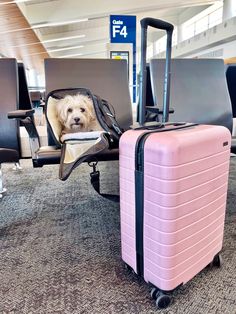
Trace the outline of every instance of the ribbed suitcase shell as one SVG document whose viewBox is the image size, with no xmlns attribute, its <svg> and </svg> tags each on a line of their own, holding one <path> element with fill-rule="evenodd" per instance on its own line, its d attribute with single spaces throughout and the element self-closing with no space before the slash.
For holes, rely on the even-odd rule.
<svg viewBox="0 0 236 314">
<path fill-rule="evenodd" d="M 144 151 L 144 216 L 143 231 L 144 279 L 162 290 L 169 291 L 188 281 L 212 261 L 214 257 L 222 248 L 228 179 L 231 135 L 227 128 L 219 126 L 198 125 L 190 128 L 150 134 L 145 142 Z M 137 272 L 136 257 L 135 204 L 135 148 L 138 137 L 145 131 L 129 130 L 122 135 L 120 142 L 120 191 L 122 259 Z"/>
</svg>

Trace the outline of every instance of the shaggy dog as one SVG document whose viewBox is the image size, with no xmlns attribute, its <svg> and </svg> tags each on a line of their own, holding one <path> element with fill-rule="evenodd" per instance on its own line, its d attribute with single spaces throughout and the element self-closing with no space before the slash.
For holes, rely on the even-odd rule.
<svg viewBox="0 0 236 314">
<path fill-rule="evenodd" d="M 96 116 L 92 100 L 91 98 L 82 94 L 78 94 L 73 96 L 69 95 L 66 96 L 62 99 L 58 100 L 56 108 L 57 108 L 57 116 L 62 126 L 62 134 L 68 133 L 85 132 L 102 130 L 102 129 L 96 117 Z"/>
</svg>

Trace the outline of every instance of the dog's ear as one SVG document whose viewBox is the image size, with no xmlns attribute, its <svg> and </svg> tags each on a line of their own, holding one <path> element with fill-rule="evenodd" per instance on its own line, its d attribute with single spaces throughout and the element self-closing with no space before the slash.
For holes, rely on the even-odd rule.
<svg viewBox="0 0 236 314">
<path fill-rule="evenodd" d="M 87 111 L 89 115 L 90 121 L 95 121 L 96 119 L 96 115 L 93 102 L 92 99 L 93 98 L 88 97 L 87 106 Z"/>
<path fill-rule="evenodd" d="M 58 120 L 63 124 L 65 123 L 67 119 L 67 115 L 68 101 L 66 97 L 68 96 L 65 97 L 65 98 L 58 100 L 57 101 L 56 108 Z"/>
<path fill-rule="evenodd" d="M 59 101 L 61 100 L 57 99 L 53 98 L 55 97 L 49 97 L 47 107 L 47 114 L 51 116 L 51 115 L 55 115 L 55 113 L 58 118 L 58 106 L 57 106 Z"/>
</svg>

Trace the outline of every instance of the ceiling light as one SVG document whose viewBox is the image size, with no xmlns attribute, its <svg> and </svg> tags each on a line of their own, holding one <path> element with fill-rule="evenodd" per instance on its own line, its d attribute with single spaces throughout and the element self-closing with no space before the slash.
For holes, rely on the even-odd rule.
<svg viewBox="0 0 236 314">
<path fill-rule="evenodd" d="M 78 53 L 80 54 L 76 54 L 66 55 L 59 56 L 56 58 L 66 58 L 69 57 L 67 58 L 73 57 L 80 56 L 84 54 Z"/>
<path fill-rule="evenodd" d="M 13 4 L 21 3 L 25 2 L 34 1 L 32 0 L 13 0 L 15 1 L 11 1 L 1 2 L 0 5 Z"/>
<path fill-rule="evenodd" d="M 28 56 L 37 55 L 49 53 L 54 52 L 69 50 L 82 48 L 85 46 L 81 45 L 79 46 L 74 46 L 63 48 L 53 49 L 42 52 L 34 53 L 25 55 L 23 56 Z"/>
<path fill-rule="evenodd" d="M 83 38 L 86 36 L 84 35 L 77 35 L 75 36 L 64 37 L 53 39 L 41 41 L 41 43 L 58 42 L 57 41 L 69 40 L 74 39 Z"/>
<path fill-rule="evenodd" d="M 89 55 L 87 56 L 94 55 L 102 53 L 106 53 L 108 51 L 104 50 L 101 50 L 103 51 L 98 51 L 91 53 L 85 53 L 73 54 L 67 55 L 69 54 L 65 55 L 62 55 L 55 58 L 67 58 L 79 56 L 84 56 Z"/>
<path fill-rule="evenodd" d="M 48 53 L 52 52 L 56 52 L 60 51 L 69 50 L 82 48 L 85 46 L 81 45 L 79 46 L 72 46 L 64 48 L 60 48 L 56 49 L 47 50 Z"/>
<path fill-rule="evenodd" d="M 48 27 L 60 26 L 73 24 L 83 22 L 88 21 L 88 18 L 84 19 L 80 19 L 67 21 L 57 22 L 52 22 L 37 24 L 32 24 L 31 27 L 22 28 L 0 32 L 0 34 L 5 33 L 3 34 L 10 33 L 19 31 L 23 31 L 31 29 L 38 29 Z M 30 1 L 32 0 L 27 0 Z M 9 2 L 12 3 L 14 2 Z"/>
<path fill-rule="evenodd" d="M 32 30 L 33 29 L 37 29 L 41 28 L 50 27 L 60 26 L 73 24 L 77 23 L 84 22 L 88 21 L 88 18 L 84 18 L 86 19 L 79 19 L 66 21 L 58 22 L 51 22 L 35 24 L 31 25 Z"/>
<path fill-rule="evenodd" d="M 61 41 L 74 39 L 83 38 L 86 36 L 84 35 L 78 35 L 76 36 L 64 37 L 53 39 L 41 41 L 20 45 L 10 46 L 14 48 L 19 47 L 29 46 L 33 45 L 42 44 L 53 42 L 56 42 Z"/>
</svg>

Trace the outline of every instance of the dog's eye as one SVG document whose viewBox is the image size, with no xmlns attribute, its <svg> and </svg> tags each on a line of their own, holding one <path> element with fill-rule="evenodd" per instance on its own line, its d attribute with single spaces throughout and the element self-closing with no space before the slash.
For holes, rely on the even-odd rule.
<svg viewBox="0 0 236 314">
<path fill-rule="evenodd" d="M 85 112 L 85 109 L 83 108 L 79 109 L 82 111 L 80 112 Z"/>
<path fill-rule="evenodd" d="M 73 111 L 72 108 L 68 108 L 67 112 L 68 111 L 70 113 Z"/>
</svg>

